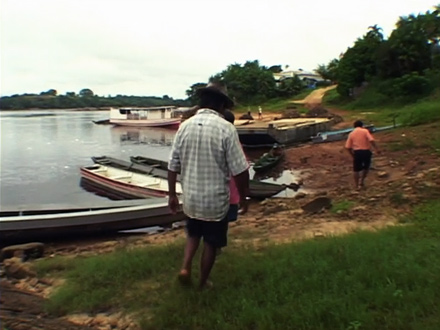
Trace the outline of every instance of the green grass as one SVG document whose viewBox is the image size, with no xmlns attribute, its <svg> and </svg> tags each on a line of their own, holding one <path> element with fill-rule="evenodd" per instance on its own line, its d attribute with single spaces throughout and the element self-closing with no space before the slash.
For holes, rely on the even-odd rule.
<svg viewBox="0 0 440 330">
<path fill-rule="evenodd" d="M 215 287 L 209 291 L 199 292 L 194 289 L 182 288 L 174 282 L 182 256 L 182 244 L 131 250 L 120 250 L 110 254 L 76 260 L 66 274 L 67 282 L 51 297 L 47 308 L 51 313 L 60 314 L 76 311 L 91 312 L 105 311 L 117 308 L 138 312 L 142 329 L 437 329 L 440 319 L 440 200 L 418 208 L 408 222 L 413 224 L 385 229 L 378 232 L 360 232 L 340 237 L 332 237 L 289 244 L 256 247 L 231 245 L 219 258 L 212 275 Z M 44 267 L 44 262 L 40 262 L 38 267 Z M 45 268 L 48 272 L 53 266 Z"/>
<path fill-rule="evenodd" d="M 408 137 L 405 137 L 398 141 L 390 141 L 388 145 L 387 144 L 387 149 L 391 151 L 395 151 L 410 150 L 416 148 L 417 146 L 413 139 L 412 139 Z"/>
<path fill-rule="evenodd" d="M 258 106 L 261 106 L 263 110 L 263 115 L 267 112 L 271 113 L 274 112 L 280 112 L 285 110 L 292 106 L 296 106 L 296 110 L 297 110 L 301 113 L 308 111 L 300 105 L 296 105 L 291 103 L 292 100 L 302 100 L 313 91 L 311 89 L 307 89 L 292 97 L 286 98 L 276 98 L 260 104 L 259 105 L 238 107 L 234 109 L 234 113 L 246 113 L 250 110 L 254 115 L 258 115 Z"/>
<path fill-rule="evenodd" d="M 345 212 L 350 210 L 355 204 L 355 202 L 347 200 L 342 200 L 337 202 L 336 202 L 332 205 L 331 212 L 335 214 L 341 212 Z"/>
<path fill-rule="evenodd" d="M 368 122 L 372 122 L 377 125 L 389 125 L 393 124 L 393 118 L 395 118 L 397 123 L 406 126 L 412 126 L 430 123 L 436 121 L 440 121 L 440 88 L 429 96 L 415 101 L 411 103 L 402 103 L 389 98 L 385 99 L 373 89 L 367 89 L 365 93 L 361 95 L 358 99 L 350 102 L 345 101 L 341 99 L 335 90 L 329 91 L 324 97 L 324 105 L 338 107 L 342 109 L 349 110 L 358 117 Z"/>
</svg>

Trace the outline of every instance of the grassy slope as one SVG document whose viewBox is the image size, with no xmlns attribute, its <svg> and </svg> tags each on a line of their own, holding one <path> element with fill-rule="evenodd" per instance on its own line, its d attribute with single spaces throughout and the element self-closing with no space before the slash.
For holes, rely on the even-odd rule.
<svg viewBox="0 0 440 330">
<path fill-rule="evenodd" d="M 295 106 L 290 102 L 293 100 L 301 100 L 309 94 L 312 90 L 308 89 L 295 96 L 291 98 L 282 99 L 282 98 L 273 99 L 261 104 L 261 106 L 264 112 L 277 113 L 285 110 L 289 107 Z M 234 109 L 234 112 L 238 114 L 246 113 L 250 110 L 254 115 L 258 114 L 258 106 L 242 107 L 238 106 L 238 107 Z M 303 112 L 306 110 L 302 107 L 300 105 L 296 105 L 298 111 Z"/>
<path fill-rule="evenodd" d="M 70 261 L 51 260 L 39 262 L 40 273 L 66 267 L 68 282 L 53 295 L 47 307 L 53 313 L 65 313 L 75 311 L 98 312 L 116 307 L 139 312 L 143 329 L 360 329 L 390 328 L 395 329 L 437 329 L 440 319 L 440 201 L 434 201 L 417 210 L 409 225 L 390 228 L 377 233 L 360 232 L 342 237 L 327 238 L 290 244 L 266 246 L 258 249 L 248 246 L 232 246 L 220 257 L 213 273 L 214 289 L 201 293 L 193 289 L 180 288 L 174 281 L 181 257 L 181 244 L 132 250 L 121 250 L 111 254 Z"/>
<path fill-rule="evenodd" d="M 351 102 L 341 102 L 336 90 L 332 90 L 327 93 L 324 98 L 324 103 L 329 107 L 335 107 L 348 110 L 352 110 L 357 113 L 366 120 L 373 122 L 378 125 L 388 125 L 392 124 L 392 118 L 396 116 L 396 122 L 405 125 L 417 125 L 429 123 L 435 121 L 440 121 L 440 89 L 437 89 L 434 93 L 429 96 L 405 105 L 394 104 L 390 101 L 389 103 L 377 102 L 367 93 L 356 100 Z"/>
</svg>

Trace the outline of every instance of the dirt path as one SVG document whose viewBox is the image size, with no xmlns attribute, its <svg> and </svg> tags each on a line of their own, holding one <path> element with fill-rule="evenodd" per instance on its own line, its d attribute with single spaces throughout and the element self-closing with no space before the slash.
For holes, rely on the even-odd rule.
<svg viewBox="0 0 440 330">
<path fill-rule="evenodd" d="M 317 89 L 313 91 L 307 96 L 304 99 L 291 101 L 291 103 L 304 105 L 305 107 L 310 109 L 319 105 L 321 105 L 323 96 L 324 96 L 327 91 L 331 90 L 336 88 L 336 85 L 326 87 Z"/>
</svg>

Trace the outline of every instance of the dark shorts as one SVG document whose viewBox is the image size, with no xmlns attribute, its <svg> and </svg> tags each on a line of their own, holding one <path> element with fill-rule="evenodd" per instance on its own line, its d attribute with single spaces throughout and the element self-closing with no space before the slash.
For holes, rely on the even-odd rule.
<svg viewBox="0 0 440 330">
<path fill-rule="evenodd" d="M 227 215 L 228 222 L 232 222 L 237 220 L 238 216 L 238 204 L 230 204 L 230 206 Z"/>
<path fill-rule="evenodd" d="M 227 246 L 227 240 L 228 222 L 226 218 L 220 221 L 206 221 L 194 219 L 190 219 L 187 220 L 186 228 L 188 236 L 191 237 L 203 238 L 203 241 L 216 248 L 221 248 Z"/>
<path fill-rule="evenodd" d="M 187 220 L 186 228 L 188 236 L 192 237 L 203 238 L 205 242 L 211 245 L 216 248 L 221 248 L 227 246 L 227 235 L 229 222 L 236 221 L 238 217 L 238 204 L 231 204 L 229 208 L 228 212 L 224 219 L 220 221 L 206 221 L 194 219 L 191 218 Z"/>
<path fill-rule="evenodd" d="M 369 169 L 371 164 L 372 152 L 369 150 L 356 150 L 354 151 L 353 164 L 353 170 L 354 172 L 358 172 L 363 170 L 367 170 Z"/>
</svg>

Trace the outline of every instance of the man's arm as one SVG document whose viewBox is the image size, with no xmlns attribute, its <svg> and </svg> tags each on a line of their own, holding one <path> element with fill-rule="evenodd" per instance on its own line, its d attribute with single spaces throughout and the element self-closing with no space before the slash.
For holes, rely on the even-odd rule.
<svg viewBox="0 0 440 330">
<path fill-rule="evenodd" d="M 345 144 L 345 148 L 349 153 L 353 158 L 354 156 L 354 152 L 352 148 L 353 143 L 351 135 L 351 132 L 350 135 L 349 135 L 347 140 Z"/>
<path fill-rule="evenodd" d="M 249 194 L 249 172 L 250 171 L 246 170 L 241 173 L 237 175 L 232 178 L 235 182 L 240 198 L 240 203 L 239 201 L 240 208 L 239 212 L 240 214 L 244 214 L 247 212 L 248 208 L 247 199 L 246 199 Z"/>
<path fill-rule="evenodd" d="M 377 145 L 375 141 L 374 140 L 369 142 L 371 143 L 371 144 L 378 154 L 382 153 L 381 152 Z"/>
<path fill-rule="evenodd" d="M 168 179 L 169 199 L 168 204 L 171 212 L 172 214 L 176 214 L 178 209 L 179 203 L 178 198 L 176 192 L 176 185 L 177 173 L 173 171 L 169 170 L 168 171 Z"/>
<path fill-rule="evenodd" d="M 247 161 L 243 150 L 240 144 L 238 134 L 234 127 L 230 135 L 226 140 L 226 160 L 230 171 L 236 184 L 240 197 L 240 201 L 241 215 L 247 211 L 247 203 L 246 198 L 248 194 L 249 186 L 249 165 Z"/>
<path fill-rule="evenodd" d="M 180 172 L 181 166 L 180 160 L 179 143 L 179 138 L 180 136 L 178 131 L 173 142 L 173 144 L 168 165 L 168 176 L 167 174 L 168 182 L 168 192 L 169 198 L 168 203 L 171 213 L 174 214 L 176 213 L 179 205 L 179 203 L 176 192 L 177 173 Z"/>
<path fill-rule="evenodd" d="M 352 157 L 354 157 L 354 152 L 352 148 L 349 148 L 347 147 L 345 148 Z"/>
<path fill-rule="evenodd" d="M 169 195 L 176 195 L 176 188 L 177 176 L 177 172 L 171 171 L 172 170 L 168 170 L 168 187 Z"/>
<path fill-rule="evenodd" d="M 233 177 L 235 181 L 240 197 L 240 201 L 245 201 L 249 193 L 249 172 L 250 171 L 246 170 L 241 173 Z"/>
</svg>

